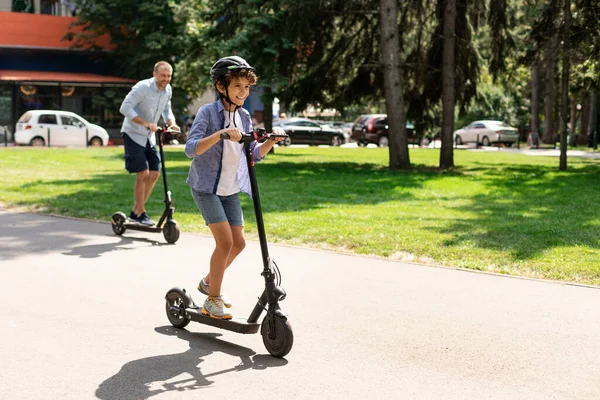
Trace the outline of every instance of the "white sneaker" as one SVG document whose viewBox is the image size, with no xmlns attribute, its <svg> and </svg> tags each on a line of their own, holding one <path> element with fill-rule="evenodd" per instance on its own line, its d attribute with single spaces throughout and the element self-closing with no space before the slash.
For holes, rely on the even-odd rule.
<svg viewBox="0 0 600 400">
<path fill-rule="evenodd" d="M 221 296 L 217 297 L 208 297 L 205 301 L 202 310 L 201 309 L 202 314 L 207 315 L 213 318 L 218 319 L 222 319 L 227 320 L 232 318 L 232 314 L 228 311 L 224 305 Z"/>
<path fill-rule="evenodd" d="M 210 285 L 206 283 L 205 282 L 204 278 L 203 277 L 197 288 L 201 293 L 207 296 L 210 296 Z M 226 308 L 231 308 L 232 304 L 230 300 L 226 295 L 222 294 L 220 296 Z"/>
</svg>

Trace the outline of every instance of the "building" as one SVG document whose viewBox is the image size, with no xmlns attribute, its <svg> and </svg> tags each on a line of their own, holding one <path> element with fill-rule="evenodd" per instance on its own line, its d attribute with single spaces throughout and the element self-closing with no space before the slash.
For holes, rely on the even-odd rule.
<svg viewBox="0 0 600 400">
<path fill-rule="evenodd" d="M 123 118 L 118 110 L 121 102 L 135 81 L 113 76 L 91 51 L 83 49 L 72 49 L 70 42 L 62 39 L 69 30 L 69 26 L 76 21 L 75 10 L 69 0 L 0 0 L 0 126 L 7 126 L 12 132 L 18 119 L 25 111 L 32 109 L 52 109 L 73 111 L 90 121 L 106 128 L 114 142 L 120 143 L 120 128 Z M 109 38 L 104 36 L 95 43 L 107 52 L 112 49 Z"/>
</svg>

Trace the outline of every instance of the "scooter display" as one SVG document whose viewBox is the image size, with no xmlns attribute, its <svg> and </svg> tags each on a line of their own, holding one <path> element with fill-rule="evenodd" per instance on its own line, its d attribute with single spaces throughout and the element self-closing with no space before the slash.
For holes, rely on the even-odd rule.
<svg viewBox="0 0 600 400">
<path fill-rule="evenodd" d="M 111 218 L 111 224 L 113 232 L 119 236 L 123 235 L 128 229 L 141 231 L 158 233 L 162 232 L 165 239 L 168 243 L 173 244 L 179 239 L 180 231 L 177 222 L 172 218 L 175 211 L 172 195 L 168 188 L 163 147 L 163 136 L 168 133 L 178 133 L 178 131 L 173 130 L 169 127 L 162 127 L 155 132 L 156 140 L 159 145 L 159 149 L 165 198 L 164 197 L 165 208 L 159 222 L 154 226 L 149 226 L 130 221 L 124 213 L 119 211 L 113 214 Z"/>
<path fill-rule="evenodd" d="M 286 297 L 286 293 L 281 287 L 281 274 L 276 264 L 269 255 L 254 165 L 253 152 L 255 144 L 260 140 L 269 140 L 269 138 L 287 136 L 265 132 L 263 128 L 250 133 L 243 134 L 240 142 L 244 144 L 244 149 L 248 165 L 253 203 L 260 243 L 263 266 L 262 274 L 265 282 L 265 288 L 250 315 L 247 319 L 238 319 L 222 320 L 203 315 L 200 307 L 195 304 L 190 293 L 181 287 L 175 287 L 169 290 L 166 295 L 166 313 L 169 321 L 175 328 L 184 328 L 192 321 L 239 333 L 247 334 L 256 333 L 260 330 L 264 345 L 270 354 L 275 357 L 281 358 L 289 353 L 293 344 L 293 333 L 291 325 L 287 317 L 280 308 L 279 303 Z M 261 324 L 258 321 L 263 311 L 267 312 Z M 222 134 L 221 139 L 229 139 L 228 134 Z"/>
</svg>

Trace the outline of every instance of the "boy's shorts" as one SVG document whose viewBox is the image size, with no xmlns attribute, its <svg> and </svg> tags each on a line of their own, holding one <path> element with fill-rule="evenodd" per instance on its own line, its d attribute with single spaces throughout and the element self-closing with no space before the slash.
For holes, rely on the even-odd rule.
<svg viewBox="0 0 600 400">
<path fill-rule="evenodd" d="M 228 221 L 230 226 L 244 226 L 243 215 L 240 201 L 237 193 L 229 196 L 220 196 L 215 194 L 199 192 L 193 189 L 192 190 L 192 195 L 207 225 L 217 223 Z"/>
<path fill-rule="evenodd" d="M 124 140 L 125 158 L 125 166 L 128 172 L 135 173 L 143 171 L 147 169 L 154 171 L 159 171 L 160 167 L 160 157 L 156 148 L 156 146 L 151 146 L 149 141 L 147 142 L 146 147 L 144 147 L 138 144 L 125 133 L 122 134 Z"/>
</svg>

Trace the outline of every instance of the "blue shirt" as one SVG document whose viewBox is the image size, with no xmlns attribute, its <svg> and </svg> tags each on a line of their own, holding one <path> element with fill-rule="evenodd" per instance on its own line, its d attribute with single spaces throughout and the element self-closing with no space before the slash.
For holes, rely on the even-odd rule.
<svg viewBox="0 0 600 400">
<path fill-rule="evenodd" d="M 200 155 L 196 155 L 197 144 L 200 140 L 224 128 L 224 115 L 225 109 L 220 99 L 212 103 L 204 105 L 198 110 L 187 139 L 185 147 L 185 152 L 188 157 L 193 159 L 186 182 L 195 190 L 199 192 L 216 194 L 222 169 L 223 145 L 222 140 L 217 143 Z M 241 191 L 251 196 L 250 181 L 245 151 L 242 151 L 240 161 L 238 165 L 237 176 Z M 251 118 L 247 110 L 240 108 L 236 112 L 240 113 L 243 127 L 237 127 L 244 133 L 252 132 L 252 123 Z M 254 161 L 261 161 L 257 145 L 254 150 Z"/>
<path fill-rule="evenodd" d="M 156 145 L 156 140 L 155 135 L 143 126 L 132 121 L 137 115 L 149 123 L 158 123 L 161 115 L 166 123 L 169 120 L 175 120 L 171 107 L 172 88 L 169 83 L 161 92 L 158 88 L 154 77 L 140 81 L 134 85 L 123 101 L 119 111 L 125 116 L 122 126 L 121 131 L 125 133 L 138 144 L 145 147 L 149 139 L 152 146 Z"/>
</svg>

